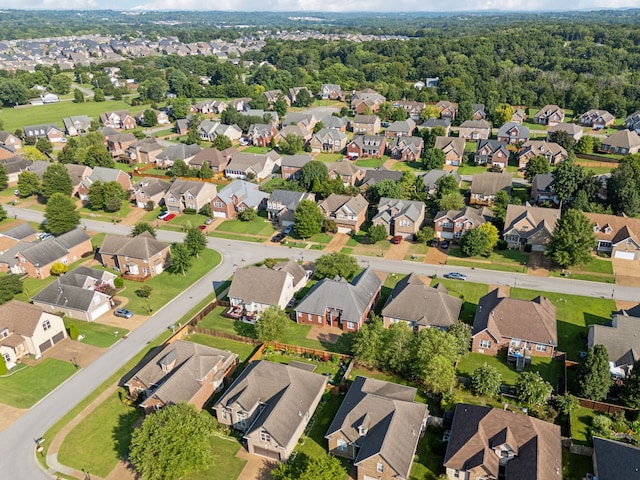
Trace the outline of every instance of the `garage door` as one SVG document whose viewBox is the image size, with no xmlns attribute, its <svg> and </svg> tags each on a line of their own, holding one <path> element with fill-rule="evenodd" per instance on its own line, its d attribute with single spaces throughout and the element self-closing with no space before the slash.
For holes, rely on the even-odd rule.
<svg viewBox="0 0 640 480">
<path fill-rule="evenodd" d="M 100 316 L 109 311 L 109 303 L 105 303 L 102 305 L 97 309 L 90 314 L 90 320 L 93 321 L 97 319 Z"/>
<path fill-rule="evenodd" d="M 280 453 L 276 451 L 273 451 L 269 450 L 259 447 L 254 447 L 254 452 L 257 456 L 258 455 L 272 459 L 278 461 L 280 461 Z"/>
<path fill-rule="evenodd" d="M 343 233 L 350 234 L 352 230 L 351 228 L 347 227 L 338 227 L 338 233 Z"/>
<path fill-rule="evenodd" d="M 211 213 L 213 213 L 213 217 L 218 218 L 226 218 L 226 214 L 225 212 L 221 212 L 215 211 Z"/>
<path fill-rule="evenodd" d="M 631 260 L 635 260 L 636 256 L 634 252 L 616 251 L 614 255 L 614 258 L 618 259 Z"/>
<path fill-rule="evenodd" d="M 48 340 L 39 345 L 39 349 L 41 353 L 45 352 L 47 350 L 52 346 L 51 341 L 52 340 Z"/>
<path fill-rule="evenodd" d="M 59 332 L 59 333 L 55 335 L 52 339 L 54 345 L 64 339 L 64 332 Z"/>
</svg>

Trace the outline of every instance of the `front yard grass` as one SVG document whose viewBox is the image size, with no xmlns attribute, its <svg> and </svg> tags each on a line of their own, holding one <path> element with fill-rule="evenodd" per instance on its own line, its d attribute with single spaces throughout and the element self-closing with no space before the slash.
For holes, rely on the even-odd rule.
<svg viewBox="0 0 640 480">
<path fill-rule="evenodd" d="M 588 326 L 592 324 L 603 324 L 610 321 L 612 312 L 616 311 L 616 305 L 613 300 L 572 295 L 549 292 L 545 292 L 545 296 L 556 306 L 558 341 L 558 350 L 566 353 L 569 360 L 579 361 L 579 351 L 585 351 L 588 331 Z M 541 294 L 536 291 L 518 288 L 511 288 L 510 297 L 530 300 Z"/>
<path fill-rule="evenodd" d="M 487 167 L 483 165 L 477 166 L 473 166 L 466 164 L 459 167 L 457 171 L 458 175 L 471 175 L 484 173 L 490 171 Z M 507 166 L 505 171 L 512 174 L 513 178 L 518 176 L 517 171 L 517 167 L 513 166 Z"/>
<path fill-rule="evenodd" d="M 319 161 L 327 163 L 331 163 L 336 162 L 342 160 L 344 156 L 342 154 L 338 153 L 319 153 L 315 158 L 316 161 Z"/>
<path fill-rule="evenodd" d="M 469 260 L 461 260 L 448 258 L 446 264 L 453 266 L 459 266 L 471 268 L 480 268 L 490 270 L 507 272 L 520 273 L 527 273 L 527 267 L 511 265 L 498 264 L 487 262 L 481 262 Z"/>
<path fill-rule="evenodd" d="M 565 270 L 559 269 L 553 270 L 549 272 L 549 276 L 554 277 L 562 277 L 566 276 L 570 278 L 589 281 L 595 281 L 605 283 L 614 283 L 615 281 L 613 266 L 611 260 L 596 257 L 592 257 L 586 264 L 574 266 L 568 269 L 569 274 Z"/>
<path fill-rule="evenodd" d="M 425 168 L 423 163 L 419 162 L 410 162 L 398 161 L 392 164 L 392 170 L 400 171 L 421 172 L 426 172 Z"/>
<path fill-rule="evenodd" d="M 248 235 L 261 236 L 270 236 L 274 234 L 275 230 L 272 223 L 262 218 L 258 218 L 247 223 L 237 219 L 231 220 L 227 220 L 220 224 L 216 229 L 217 232 L 223 232 Z"/>
<path fill-rule="evenodd" d="M 125 335 L 129 333 L 129 330 L 98 323 L 72 319 L 65 317 L 64 322 L 67 332 L 72 325 L 75 325 L 79 334 L 84 336 L 81 342 L 94 346 L 104 348 L 108 348 Z"/>
<path fill-rule="evenodd" d="M 466 281 L 450 280 L 438 277 L 434 277 L 431 282 L 431 287 L 441 283 L 445 286 L 451 295 L 456 296 L 463 299 L 462 309 L 460 319 L 466 323 L 472 325 L 478 303 L 480 298 L 488 293 L 488 285 Z"/>
<path fill-rule="evenodd" d="M 242 447 L 238 440 L 233 437 L 221 437 L 213 434 L 210 438 L 211 449 L 214 457 L 213 464 L 209 469 L 201 472 L 196 472 L 189 475 L 189 480 L 195 480 L 224 479 L 233 480 L 238 479 L 247 462 L 248 461 L 235 456 Z"/>
<path fill-rule="evenodd" d="M 203 224 L 208 217 L 206 215 L 196 214 L 192 215 L 180 214 L 168 222 L 159 222 L 161 228 L 164 226 L 171 226 L 175 227 L 177 226 L 185 228 L 189 225 L 194 226 L 198 226 Z"/>
<path fill-rule="evenodd" d="M 76 370 L 74 366 L 69 362 L 62 361 L 52 358 L 45 358 L 36 365 L 24 368 L 11 375 L 0 378 L 0 401 L 5 404 L 18 408 L 30 408 L 73 374 Z"/>
<path fill-rule="evenodd" d="M 380 297 L 374 307 L 374 310 L 376 314 L 380 315 L 382 309 L 391 293 L 399 281 L 406 277 L 406 275 L 395 273 L 389 273 L 386 278 L 381 288 Z"/>
<path fill-rule="evenodd" d="M 385 160 L 386 159 L 380 158 L 366 158 L 364 159 L 359 159 L 355 161 L 355 165 L 359 167 L 368 168 L 379 168 L 384 164 Z"/>
</svg>

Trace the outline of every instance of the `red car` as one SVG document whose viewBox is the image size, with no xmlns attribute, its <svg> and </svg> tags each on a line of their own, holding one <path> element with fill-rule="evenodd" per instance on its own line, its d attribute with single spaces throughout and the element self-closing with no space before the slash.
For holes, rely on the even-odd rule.
<svg viewBox="0 0 640 480">
<path fill-rule="evenodd" d="M 400 244 L 403 238 L 401 235 L 396 235 L 391 239 L 391 243 L 396 244 Z"/>
<path fill-rule="evenodd" d="M 173 220 L 171 219 L 175 218 L 176 214 L 172 213 L 171 213 L 163 218 L 163 220 L 167 222 L 168 221 Z"/>
<path fill-rule="evenodd" d="M 207 226 L 208 225 L 203 225 L 205 224 L 201 225 L 197 228 L 202 231 L 206 230 Z"/>
</svg>

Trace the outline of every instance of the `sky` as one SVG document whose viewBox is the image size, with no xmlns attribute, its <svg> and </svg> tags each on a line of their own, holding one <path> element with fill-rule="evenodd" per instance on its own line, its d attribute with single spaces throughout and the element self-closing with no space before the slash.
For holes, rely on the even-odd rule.
<svg viewBox="0 0 640 480">
<path fill-rule="evenodd" d="M 391 2 L 387 0 L 369 0 L 365 1 L 347 0 L 219 0 L 212 2 L 204 2 L 200 0 L 65 0 L 61 6 L 60 0 L 33 0 L 25 4 L 20 4 L 13 0 L 0 0 L 0 8 L 57 9 L 79 9 L 144 10 L 214 10 L 239 11 L 336 12 L 358 11 L 379 12 L 391 11 L 396 12 L 434 12 L 445 11 L 449 12 L 460 11 L 471 12 L 494 11 L 508 12 L 513 11 L 556 11 L 631 8 L 640 8 L 640 0 L 575 0 L 566 2 L 555 0 L 531 0 L 524 2 L 520 0 L 457 0 L 453 2 L 443 2 L 439 0 L 398 0 Z"/>
</svg>

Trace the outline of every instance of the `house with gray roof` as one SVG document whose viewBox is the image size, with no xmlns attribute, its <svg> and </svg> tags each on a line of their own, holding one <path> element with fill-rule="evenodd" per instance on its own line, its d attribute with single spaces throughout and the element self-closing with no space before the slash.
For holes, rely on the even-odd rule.
<svg viewBox="0 0 640 480">
<path fill-rule="evenodd" d="M 559 123 L 548 130 L 547 140 L 549 140 L 551 135 L 556 132 L 564 132 L 571 136 L 577 143 L 582 137 L 584 132 L 584 128 L 580 126 L 573 123 Z"/>
<path fill-rule="evenodd" d="M 176 160 L 180 159 L 187 163 L 198 153 L 201 151 L 201 147 L 196 144 L 189 145 L 183 144 L 179 144 L 175 145 L 172 145 L 167 148 L 156 156 L 156 162 L 159 168 L 171 168 Z"/>
<path fill-rule="evenodd" d="M 116 182 L 121 185 L 125 192 L 129 192 L 132 188 L 131 181 L 131 177 L 125 172 L 119 169 L 96 166 L 92 170 L 89 176 L 82 179 L 79 184 L 77 192 L 80 199 L 88 203 L 89 198 L 88 195 L 90 186 L 97 182 L 101 182 L 103 184 L 109 182 Z"/>
<path fill-rule="evenodd" d="M 640 360 L 640 317 L 630 316 L 624 313 L 617 313 L 612 316 L 612 320 L 610 325 L 590 325 L 587 344 L 588 348 L 592 348 L 596 345 L 602 345 L 606 347 L 609 357 L 610 370 L 613 375 L 619 378 L 625 378 L 632 370 L 635 362 Z"/>
<path fill-rule="evenodd" d="M 67 117 L 63 118 L 63 123 L 67 136 L 75 136 L 86 133 L 89 131 L 91 124 L 93 119 L 86 115 L 75 116 Z"/>
<path fill-rule="evenodd" d="M 364 176 L 360 184 L 361 191 L 384 180 L 390 180 L 394 182 L 399 182 L 403 175 L 403 171 L 389 170 L 383 166 L 377 169 L 369 169 L 365 170 Z"/>
<path fill-rule="evenodd" d="M 637 134 L 635 130 L 621 130 L 609 136 L 603 140 L 599 148 L 601 152 L 605 153 L 623 155 L 639 153 L 640 149 L 640 135 Z"/>
<path fill-rule="evenodd" d="M 379 296 L 382 283 L 380 279 L 370 267 L 358 274 L 351 283 L 340 277 L 333 279 L 325 278 L 315 284 L 301 302 L 296 307 L 296 320 L 298 324 L 305 324 L 320 327 L 328 326 L 337 327 L 345 331 L 356 331 L 360 329 Z"/>
<path fill-rule="evenodd" d="M 447 329 L 458 321 L 463 303 L 461 299 L 450 295 L 445 286 L 439 283 L 434 287 L 429 286 L 422 278 L 415 273 L 411 273 L 398 282 L 387 300 L 381 312 L 384 326 L 389 329 L 394 323 L 404 322 L 409 325 L 415 332 L 425 328 L 434 328 Z"/>
<path fill-rule="evenodd" d="M 349 125 L 349 117 L 340 117 L 333 115 L 327 115 L 320 119 L 325 128 L 330 129 L 340 130 L 338 131 L 346 132 L 347 128 Z"/>
<path fill-rule="evenodd" d="M 489 138 L 491 134 L 491 124 L 487 121 L 483 119 L 479 119 L 477 120 L 465 120 L 459 127 L 459 137 L 469 141 L 476 141 Z"/>
<path fill-rule="evenodd" d="M 280 227 L 286 227 L 295 223 L 294 214 L 296 209 L 302 200 L 310 200 L 315 202 L 315 194 L 311 193 L 276 189 L 271 194 L 267 201 L 266 206 L 268 217 L 272 222 L 276 222 Z"/>
<path fill-rule="evenodd" d="M 386 137 L 391 138 L 408 137 L 412 136 L 416 128 L 416 124 L 414 120 L 410 118 L 405 119 L 407 120 L 399 120 L 392 123 L 386 128 L 384 133 Z"/>
<path fill-rule="evenodd" d="M 266 124 L 259 123 L 257 124 L 251 124 L 247 132 L 247 139 L 250 144 L 254 146 L 266 147 L 270 144 L 272 139 L 277 135 L 278 131 L 274 123 Z"/>
<path fill-rule="evenodd" d="M 209 398 L 224 387 L 226 381 L 234 371 L 238 363 L 238 355 L 232 352 L 177 339 L 166 346 L 151 359 L 124 384 L 128 389 L 130 394 L 143 399 L 139 406 L 147 413 L 152 413 L 165 406 L 183 402 L 193 405 L 198 409 L 202 409 Z"/>
<path fill-rule="evenodd" d="M 16 183 L 18 180 L 19 174 L 27 170 L 31 166 L 33 162 L 20 155 L 14 155 L 8 158 L 0 160 L 0 164 L 4 167 L 7 173 L 7 179 L 8 183 Z"/>
<path fill-rule="evenodd" d="M 486 172 L 481 174 L 476 174 L 472 175 L 470 204 L 490 206 L 492 205 L 498 192 L 503 190 L 510 194 L 513 179 L 511 173 L 506 173 Z"/>
<path fill-rule="evenodd" d="M 360 183 L 360 182 L 364 177 L 364 171 L 355 165 L 355 163 L 347 161 L 333 162 L 328 170 L 328 178 L 340 180 L 345 187 L 350 186 L 354 186 Z"/>
<path fill-rule="evenodd" d="M 427 129 L 430 131 L 434 128 L 439 126 L 445 129 L 445 136 L 448 136 L 450 131 L 451 125 L 451 119 L 445 118 L 441 118 L 431 117 L 425 121 L 418 127 L 421 131 L 423 129 Z"/>
<path fill-rule="evenodd" d="M 354 197 L 343 195 L 331 194 L 325 200 L 321 201 L 318 205 L 326 219 L 334 221 L 340 233 L 347 233 L 359 231 L 366 218 L 368 203 L 364 197 L 360 194 Z"/>
<path fill-rule="evenodd" d="M 321 99 L 326 100 L 328 99 L 333 100 L 343 99 L 343 92 L 340 85 L 334 84 L 323 84 L 318 95 Z"/>
<path fill-rule="evenodd" d="M 497 138 L 498 141 L 514 145 L 514 144 L 527 142 L 530 138 L 530 132 L 528 127 L 517 121 L 511 121 L 504 124 L 498 129 Z"/>
<path fill-rule="evenodd" d="M 556 225 L 561 213 L 560 209 L 550 208 L 535 207 L 528 204 L 524 205 L 518 205 L 508 204 L 507 209 L 503 232 L 503 239 L 506 241 L 509 248 L 520 249 L 524 249 L 526 245 L 531 245 L 532 251 L 545 251 L 547 245 L 551 239 L 555 230 Z"/>
<path fill-rule="evenodd" d="M 351 122 L 352 130 L 355 135 L 374 135 L 378 134 L 381 130 L 381 123 L 380 118 L 376 115 L 356 115 Z"/>
<path fill-rule="evenodd" d="M 493 214 L 491 210 L 485 207 L 476 208 L 472 207 L 464 207 L 459 210 L 438 211 L 433 221 L 435 236 L 438 238 L 453 240 L 458 239 L 468 231 L 481 225 L 491 220 Z"/>
<path fill-rule="evenodd" d="M 357 470 L 357 478 L 373 478 L 383 480 L 409 480 L 417 445 L 425 428 L 429 413 L 427 405 L 415 402 L 416 388 L 364 377 L 356 376 L 325 435 L 328 442 L 328 449 L 332 454 L 351 460 Z"/>
<path fill-rule="evenodd" d="M 326 388 L 327 377 L 312 372 L 308 367 L 315 367 L 299 362 L 292 362 L 288 365 L 263 360 L 252 362 L 245 368 L 216 404 L 213 408 L 219 423 L 230 426 L 242 433 L 249 453 L 279 461 L 287 461 L 314 413 Z"/>
<path fill-rule="evenodd" d="M 45 311 L 54 312 L 63 312 L 66 316 L 80 320 L 93 321 L 110 310 L 112 304 L 109 296 L 96 290 L 97 285 L 106 284 L 112 286 L 116 275 L 109 272 L 83 267 L 79 267 L 61 276 L 30 299 L 34 304 L 42 307 Z"/>
<path fill-rule="evenodd" d="M 395 158 L 401 161 L 415 162 L 420 160 L 424 147 L 424 142 L 421 137 L 411 136 L 401 136 L 394 138 L 390 148 L 390 155 Z"/>
<path fill-rule="evenodd" d="M 37 140 L 41 138 L 46 138 L 52 143 L 58 143 L 63 141 L 64 137 L 64 133 L 57 124 L 42 124 L 40 125 L 34 125 L 24 126 L 23 130 L 26 137 L 33 137 Z"/>
<path fill-rule="evenodd" d="M 630 115 L 625 119 L 624 128 L 634 131 L 640 134 L 640 111 L 636 111 Z"/>
<path fill-rule="evenodd" d="M 459 187 L 461 182 L 461 178 L 455 170 L 450 172 L 442 169 L 433 169 L 428 172 L 422 176 L 423 184 L 424 184 L 426 193 L 430 196 L 434 195 L 437 191 L 437 182 L 442 176 L 452 175 L 456 180 Z"/>
<path fill-rule="evenodd" d="M 292 259 L 279 263 L 271 269 L 264 266 L 243 268 L 235 271 L 228 295 L 231 306 L 252 314 L 260 314 L 270 307 L 277 307 L 284 309 L 293 297 L 295 293 L 306 285 L 308 278 L 305 270 Z"/>
<path fill-rule="evenodd" d="M 306 131 L 306 133 L 312 132 L 314 127 L 318 120 L 313 113 L 301 112 L 288 112 L 282 121 L 282 127 L 287 126 L 296 125 L 300 127 Z"/>
<path fill-rule="evenodd" d="M 121 273 L 123 277 L 132 277 L 136 279 L 143 279 L 156 276 L 162 273 L 168 264 L 170 253 L 170 246 L 157 240 L 148 232 L 144 232 L 132 238 L 106 234 L 102 245 L 97 252 L 96 259 L 104 266 L 115 270 Z"/>
<path fill-rule="evenodd" d="M 629 480 L 637 477 L 640 471 L 640 447 L 626 443 L 594 436 L 593 439 L 593 452 L 592 456 L 593 466 L 593 480 Z"/>
<path fill-rule="evenodd" d="M 167 211 L 174 213 L 180 213 L 187 209 L 192 209 L 198 212 L 214 198 L 217 194 L 217 187 L 213 183 L 190 180 L 178 179 L 172 183 L 163 198 L 164 205 L 167 207 Z"/>
<path fill-rule="evenodd" d="M 264 179 L 273 173 L 276 167 L 280 165 L 281 159 L 280 155 L 276 152 L 272 150 L 266 154 L 255 154 L 240 152 L 234 153 L 231 158 L 224 171 L 227 178 L 245 180 L 249 178 Z"/>
<path fill-rule="evenodd" d="M 136 141 L 127 148 L 126 153 L 130 164 L 145 164 L 156 163 L 157 155 L 162 152 L 164 147 L 153 137 L 149 137 Z"/>
<path fill-rule="evenodd" d="M 347 145 L 347 155 L 351 158 L 359 157 L 364 158 L 369 157 L 382 158 L 386 150 L 387 142 L 385 135 L 354 135 L 351 141 Z"/>
<path fill-rule="evenodd" d="M 157 178 L 149 177 L 145 177 L 138 183 L 133 186 L 133 191 L 134 203 L 140 208 L 145 208 L 149 202 L 153 203 L 154 207 L 160 205 L 163 200 L 165 194 L 171 186 L 171 183 Z"/>
<path fill-rule="evenodd" d="M 313 135 L 309 143 L 312 153 L 340 153 L 346 146 L 348 136 L 342 131 L 337 129 L 324 127 Z"/>
<path fill-rule="evenodd" d="M 420 201 L 414 201 L 382 197 L 379 201 L 376 215 L 372 219 L 373 225 L 383 225 L 388 235 L 397 236 L 399 235 L 405 238 L 413 238 L 421 228 L 425 218 L 425 203 Z"/>
<path fill-rule="evenodd" d="M 267 111 L 259 109 L 248 109 L 244 111 L 239 111 L 240 114 L 251 117 L 257 117 L 261 119 L 265 122 L 268 122 L 274 125 L 278 125 L 280 122 L 280 120 L 277 112 L 268 110 Z"/>
<path fill-rule="evenodd" d="M 546 202 L 550 202 L 556 205 L 559 204 L 559 198 L 555 190 L 555 180 L 552 173 L 545 173 L 543 174 L 536 174 L 532 181 L 531 190 L 531 199 L 537 204 L 541 204 Z"/>
<path fill-rule="evenodd" d="M 504 170 L 508 165 L 510 154 L 506 142 L 495 140 L 485 140 L 487 139 L 478 141 L 474 156 L 474 160 L 477 165 L 485 165 L 490 168 L 495 166 Z"/>
<path fill-rule="evenodd" d="M 553 126 L 564 121 L 565 113 L 563 109 L 556 105 L 546 105 L 543 107 L 534 114 L 533 119 L 534 123 L 545 125 Z"/>
<path fill-rule="evenodd" d="M 204 163 L 208 164 L 214 176 L 223 174 L 226 167 L 236 150 L 232 147 L 221 151 L 215 148 L 207 148 L 202 150 L 198 153 L 190 160 L 189 165 L 192 168 L 201 169 Z"/>
<path fill-rule="evenodd" d="M 213 198 L 210 204 L 214 218 L 223 218 L 232 219 L 237 217 L 237 214 L 248 208 L 258 210 L 264 207 L 270 195 L 259 190 L 259 185 L 243 180 L 235 180 L 230 183 L 218 191 L 217 195 Z"/>
<path fill-rule="evenodd" d="M 5 238 L 13 240 L 16 242 L 19 241 L 30 241 L 36 239 L 36 231 L 30 224 L 25 222 L 2 232 L 0 232 L 0 238 Z"/>
<path fill-rule="evenodd" d="M 292 155 L 283 155 L 281 158 L 281 175 L 283 179 L 297 179 L 299 175 L 299 171 L 303 168 L 302 167 L 311 161 L 313 161 L 313 156 L 306 154 L 296 154 Z"/>
</svg>

